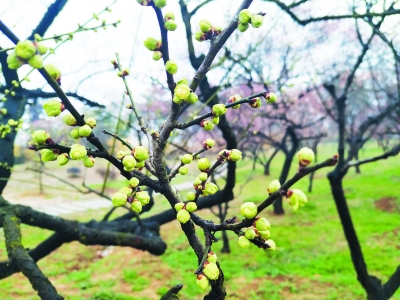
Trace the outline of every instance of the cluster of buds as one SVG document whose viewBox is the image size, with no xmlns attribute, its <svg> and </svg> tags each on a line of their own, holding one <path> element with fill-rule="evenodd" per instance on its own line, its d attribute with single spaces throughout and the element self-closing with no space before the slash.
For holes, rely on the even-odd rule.
<svg viewBox="0 0 400 300">
<path fill-rule="evenodd" d="M 164 28 L 169 31 L 175 31 L 177 27 L 177 23 L 175 21 L 175 16 L 173 12 L 169 12 L 165 14 L 164 19 Z"/>
<path fill-rule="evenodd" d="M 12 130 L 18 131 L 21 127 L 22 129 L 22 120 L 18 121 L 16 121 L 12 119 L 11 119 L 7 121 L 7 124 L 4 124 L 0 125 L 0 138 L 3 138 L 8 134 L 12 132 Z"/>
<path fill-rule="evenodd" d="M 119 191 L 112 196 L 112 202 L 115 207 L 125 206 L 125 204 L 129 204 L 133 212 L 140 213 L 144 206 L 150 203 L 150 195 L 146 191 L 142 191 L 139 186 L 140 181 L 137 178 L 133 177 L 129 181 L 129 185 L 120 189 Z"/>
<path fill-rule="evenodd" d="M 269 252 L 270 251 L 274 251 L 276 248 L 275 242 L 273 240 L 269 239 L 271 235 L 270 230 L 270 224 L 267 219 L 262 217 L 260 218 L 255 218 L 252 226 L 245 229 L 244 234 L 239 235 L 238 242 L 239 247 L 243 248 L 247 248 L 250 246 L 251 240 L 257 239 L 263 242 L 262 247 L 265 251 Z"/>
<path fill-rule="evenodd" d="M 297 158 L 299 163 L 299 167 L 306 167 L 313 162 L 314 162 L 315 158 L 315 154 L 314 154 L 313 150 L 307 147 L 303 147 L 302 150 L 301 148 L 297 154 Z"/>
<path fill-rule="evenodd" d="M 207 20 L 204 19 L 199 22 L 199 25 L 200 31 L 196 32 L 195 35 L 195 39 L 200 42 L 214 38 L 219 35 L 222 31 L 222 27 L 218 26 L 212 26 L 212 24 Z"/>
<path fill-rule="evenodd" d="M 220 151 L 218 155 L 218 159 L 221 160 L 225 161 L 227 160 L 236 162 L 242 159 L 242 153 L 240 150 L 236 149 L 226 150 L 228 149 L 224 149 Z"/>
<path fill-rule="evenodd" d="M 248 9 L 243 9 L 239 14 L 239 20 L 238 27 L 239 31 L 244 32 L 248 29 L 250 24 L 251 24 L 253 28 L 260 28 L 263 24 L 265 13 L 260 13 L 254 14 Z"/>
<path fill-rule="evenodd" d="M 121 160 L 125 171 L 130 172 L 134 170 L 135 169 L 140 170 L 145 166 L 145 162 L 149 157 L 149 153 L 148 149 L 142 146 L 137 146 L 131 151 L 118 151 L 117 154 L 117 159 Z"/>
<path fill-rule="evenodd" d="M 119 77 L 124 78 L 130 74 L 130 73 L 129 69 L 123 69 L 123 70 L 118 72 L 117 75 Z"/>
<path fill-rule="evenodd" d="M 186 79 L 181 79 L 183 80 L 178 81 L 176 86 L 174 90 L 173 102 L 177 104 L 181 104 L 183 102 L 190 103 L 188 104 L 193 104 L 197 102 L 198 101 L 198 97 L 190 88 Z"/>
<path fill-rule="evenodd" d="M 297 189 L 293 189 L 287 191 L 286 195 L 288 202 L 292 207 L 295 212 L 298 208 L 303 206 L 308 202 L 307 197 L 301 190 Z"/>
<path fill-rule="evenodd" d="M 15 47 L 15 51 L 7 56 L 7 63 L 9 68 L 15 70 L 21 67 L 22 65 L 27 64 L 36 69 L 41 69 L 43 66 L 43 61 L 42 57 L 49 49 L 45 46 L 36 42 L 33 42 L 29 40 L 19 41 Z"/>
</svg>

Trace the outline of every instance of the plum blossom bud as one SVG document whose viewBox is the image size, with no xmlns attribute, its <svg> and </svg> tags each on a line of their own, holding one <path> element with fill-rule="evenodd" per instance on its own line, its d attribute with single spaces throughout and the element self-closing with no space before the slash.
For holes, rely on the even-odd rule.
<svg viewBox="0 0 400 300">
<path fill-rule="evenodd" d="M 263 24 L 264 18 L 265 17 L 259 14 L 256 14 L 251 17 L 251 24 L 253 28 L 260 28 Z"/>
<path fill-rule="evenodd" d="M 203 147 L 206 149 L 210 149 L 215 145 L 215 141 L 212 139 L 206 139 L 203 143 Z"/>
<path fill-rule="evenodd" d="M 214 127 L 214 125 L 211 121 L 207 120 L 202 120 L 199 125 L 205 130 L 207 131 L 211 131 Z"/>
<path fill-rule="evenodd" d="M 226 113 L 227 110 L 224 104 L 215 104 L 214 106 L 213 104 L 212 111 L 213 115 L 218 116 L 220 116 Z"/>
<path fill-rule="evenodd" d="M 249 105 L 253 108 L 257 108 L 261 107 L 262 103 L 261 99 L 258 97 L 255 98 L 250 100 Z"/>
<path fill-rule="evenodd" d="M 235 161 L 239 161 L 242 157 L 242 152 L 236 149 L 233 149 L 229 151 L 228 160 Z"/>
<path fill-rule="evenodd" d="M 219 276 L 219 272 L 220 272 L 216 263 L 215 263 L 207 261 L 204 263 L 203 272 L 207 277 L 210 280 L 217 280 Z"/>
<path fill-rule="evenodd" d="M 218 154 L 218 157 L 216 158 L 220 159 L 223 158 L 227 159 L 229 155 L 229 150 L 225 149 L 221 150 Z"/>
<path fill-rule="evenodd" d="M 186 210 L 190 212 L 193 212 L 197 210 L 197 206 L 195 202 L 188 202 L 186 205 Z"/>
<path fill-rule="evenodd" d="M 307 166 L 315 160 L 315 155 L 312 149 L 311 149 L 307 147 L 302 147 L 297 154 L 298 162 L 299 160 L 299 165 L 305 167 Z"/>
<path fill-rule="evenodd" d="M 194 157 L 190 154 L 187 154 L 183 155 L 183 156 L 181 160 L 183 164 L 190 164 L 192 162 L 193 158 Z"/>
<path fill-rule="evenodd" d="M 178 171 L 179 171 L 179 174 L 184 175 L 186 175 L 188 172 L 188 168 L 185 166 L 181 166 L 183 167 L 180 167 Z"/>
<path fill-rule="evenodd" d="M 43 103 L 43 107 L 45 111 L 48 116 L 53 116 L 55 117 L 59 115 L 64 109 L 62 103 L 56 99 L 50 99 L 52 100 L 48 100 Z"/>
<path fill-rule="evenodd" d="M 77 122 L 75 118 L 70 112 L 66 112 L 63 117 L 63 120 L 66 125 L 71 126 L 77 125 L 76 124 Z"/>
<path fill-rule="evenodd" d="M 249 9 L 244 9 L 240 11 L 239 16 L 239 22 L 242 23 L 249 23 L 251 20 L 253 14 L 251 13 Z"/>
<path fill-rule="evenodd" d="M 184 208 L 185 204 L 182 202 L 180 202 L 176 204 L 175 203 L 174 207 L 177 212 L 178 212 Z"/>
<path fill-rule="evenodd" d="M 86 121 L 86 124 L 92 128 L 94 128 L 96 125 L 96 121 L 95 119 L 91 117 L 90 119 L 89 117 Z"/>
<path fill-rule="evenodd" d="M 142 146 L 138 146 L 133 149 L 132 153 L 134 156 L 136 160 L 141 161 L 145 161 L 149 156 L 149 152 L 147 148 Z"/>
<path fill-rule="evenodd" d="M 202 181 L 198 178 L 200 177 L 196 177 L 193 183 L 193 184 L 195 188 L 199 186 L 200 184 L 201 186 Z"/>
<path fill-rule="evenodd" d="M 207 256 L 207 260 L 210 262 L 216 263 L 217 261 L 217 256 L 214 252 L 210 251 L 209 252 Z"/>
<path fill-rule="evenodd" d="M 132 177 L 129 181 L 129 185 L 133 188 L 137 187 L 138 186 L 140 182 L 139 179 L 138 179 L 134 177 Z"/>
<path fill-rule="evenodd" d="M 132 188 L 128 187 L 124 187 L 122 188 L 117 192 L 122 193 L 128 195 L 128 196 L 132 194 L 133 191 Z"/>
<path fill-rule="evenodd" d="M 176 74 L 178 70 L 178 66 L 173 60 L 169 60 L 165 65 L 165 68 L 168 73 L 172 74 Z"/>
<path fill-rule="evenodd" d="M 118 151 L 116 155 L 117 159 L 121 160 L 127 155 L 131 154 L 131 152 L 129 151 L 124 151 L 120 150 L 122 151 Z"/>
<path fill-rule="evenodd" d="M 175 31 L 177 27 L 177 23 L 173 20 L 170 20 L 166 21 L 164 25 L 165 29 L 167 29 L 169 31 Z"/>
<path fill-rule="evenodd" d="M 72 144 L 71 147 L 69 155 L 72 160 L 78 160 L 82 159 L 87 156 L 87 151 L 85 147 L 81 145 L 77 144 Z"/>
<path fill-rule="evenodd" d="M 64 153 L 61 154 L 57 157 L 57 161 L 60 166 L 63 166 L 67 164 L 69 160 L 69 158 L 68 154 Z"/>
<path fill-rule="evenodd" d="M 220 120 L 221 119 L 217 116 L 213 116 L 211 120 L 213 124 L 218 125 Z"/>
<path fill-rule="evenodd" d="M 198 100 L 198 96 L 193 92 L 191 92 L 189 96 L 185 101 L 190 104 L 193 104 L 197 102 Z"/>
<path fill-rule="evenodd" d="M 188 201 L 193 201 L 195 200 L 195 196 L 196 196 L 194 192 L 188 192 L 186 195 Z"/>
<path fill-rule="evenodd" d="M 268 188 L 268 192 L 270 195 L 274 193 L 280 189 L 281 185 L 279 181 L 278 180 L 274 180 L 269 184 Z"/>
<path fill-rule="evenodd" d="M 88 125 L 84 125 L 84 126 L 79 127 L 79 135 L 82 137 L 88 137 L 90 136 L 92 132 L 92 128 Z"/>
<path fill-rule="evenodd" d="M 149 6 L 152 2 L 152 0 L 137 0 L 138 3 L 143 6 Z"/>
<path fill-rule="evenodd" d="M 154 3 L 156 7 L 161 8 L 165 7 L 167 5 L 167 1 L 165 0 L 153 0 Z"/>
<path fill-rule="evenodd" d="M 183 209 L 179 210 L 177 214 L 177 218 L 180 223 L 184 224 L 190 220 L 190 215 L 188 211 Z"/>
<path fill-rule="evenodd" d="M 267 247 L 263 249 L 267 252 L 271 252 L 276 250 L 276 245 L 274 241 L 270 239 L 269 239 L 265 241 L 265 244 Z"/>
<path fill-rule="evenodd" d="M 44 66 L 44 67 L 49 74 L 55 81 L 59 81 L 59 80 L 61 76 L 61 72 L 59 68 L 52 64 L 48 64 Z"/>
<path fill-rule="evenodd" d="M 206 35 L 201 31 L 199 31 L 195 33 L 195 39 L 200 42 L 204 41 L 206 39 Z"/>
<path fill-rule="evenodd" d="M 19 41 L 15 47 L 15 51 L 16 55 L 22 59 L 27 60 L 31 58 L 36 52 L 36 48 L 33 42 L 29 40 L 25 40 L 23 41 Z"/>
<path fill-rule="evenodd" d="M 32 67 L 36 69 L 41 69 L 43 66 L 43 60 L 41 55 L 40 54 L 36 54 L 29 58 L 28 60 L 28 64 Z"/>
<path fill-rule="evenodd" d="M 47 140 L 48 139 L 50 138 L 50 134 L 47 132 L 43 130 L 37 130 L 32 133 L 32 138 L 35 143 L 41 145 L 39 144 L 44 144 Z"/>
<path fill-rule="evenodd" d="M 164 21 L 171 20 L 175 20 L 175 16 L 173 12 L 167 12 L 164 16 Z"/>
<path fill-rule="evenodd" d="M 112 203 L 115 207 L 119 207 L 125 205 L 127 201 L 128 196 L 127 195 L 123 193 L 117 192 L 112 197 Z"/>
<path fill-rule="evenodd" d="M 202 290 L 206 290 L 210 286 L 209 279 L 202 273 L 198 275 L 196 281 L 196 285 L 200 287 Z"/>
<path fill-rule="evenodd" d="M 212 27 L 212 24 L 207 20 L 204 19 L 199 22 L 199 24 L 200 30 L 204 33 L 206 33 L 210 31 Z"/>
<path fill-rule="evenodd" d="M 238 29 L 240 32 L 244 32 L 247 31 L 248 27 L 249 29 L 249 23 L 239 23 L 238 25 Z"/>
<path fill-rule="evenodd" d="M 297 210 L 300 207 L 304 206 L 307 202 L 307 196 L 301 190 L 297 189 L 292 189 L 287 192 L 287 195 L 289 203 L 292 206 L 293 210 Z"/>
<path fill-rule="evenodd" d="M 254 239 L 257 235 L 256 232 L 253 227 L 249 227 L 245 232 L 245 237 L 250 240 Z"/>
<path fill-rule="evenodd" d="M 208 174 L 204 172 L 203 172 L 198 175 L 200 176 L 198 176 L 201 181 L 206 181 L 208 177 Z"/>
<path fill-rule="evenodd" d="M 7 56 L 7 64 L 9 69 L 15 70 L 22 66 L 24 63 L 24 61 L 18 57 L 17 56 L 15 52 L 13 52 Z"/>
<path fill-rule="evenodd" d="M 131 204 L 131 210 L 137 213 L 140 213 L 142 210 L 142 203 L 138 200 L 136 199 L 135 198 Z"/>
<path fill-rule="evenodd" d="M 153 57 L 153 60 L 157 61 L 161 59 L 162 57 L 162 52 L 158 51 L 154 51 L 153 54 L 152 59 Z"/>
<path fill-rule="evenodd" d="M 250 246 L 250 242 L 248 238 L 245 237 L 247 236 L 240 236 L 238 239 L 238 246 L 241 248 L 245 249 L 249 247 Z"/>
<path fill-rule="evenodd" d="M 205 185 L 205 187 L 203 191 L 203 193 L 205 196 L 208 195 L 212 195 L 216 193 L 219 189 L 218 188 L 214 183 L 208 182 Z"/>
<path fill-rule="evenodd" d="M 257 207 L 253 202 L 246 202 L 242 204 L 240 208 L 241 213 L 244 217 L 248 219 L 252 219 L 256 216 L 258 212 Z"/>
<path fill-rule="evenodd" d="M 198 169 L 201 171 L 208 171 L 210 167 L 210 162 L 208 158 L 200 158 L 198 161 Z"/>
<path fill-rule="evenodd" d="M 188 98 L 191 92 L 190 87 L 186 84 L 180 84 L 176 86 L 174 90 L 175 95 L 180 99 L 184 100 Z"/>
<path fill-rule="evenodd" d="M 124 169 L 129 172 L 133 170 L 134 169 L 136 165 L 136 161 L 134 157 L 131 155 L 127 155 L 123 158 L 122 163 L 124 165 Z"/>
<path fill-rule="evenodd" d="M 144 41 L 144 43 L 145 47 L 149 50 L 152 51 L 157 50 L 161 46 L 158 40 L 154 38 L 150 37 Z"/>
<path fill-rule="evenodd" d="M 91 157 L 85 157 L 83 160 L 83 162 L 84 166 L 88 168 L 92 168 L 93 167 L 95 162 L 95 158 Z"/>
<path fill-rule="evenodd" d="M 236 95 L 230 96 L 229 100 L 228 98 L 228 103 L 233 103 L 238 101 L 241 100 L 241 96 L 237 94 Z M 240 108 L 240 104 L 234 106 L 231 108 L 236 109 Z"/>
<path fill-rule="evenodd" d="M 277 100 L 277 96 L 273 93 L 266 93 L 264 96 L 264 97 L 266 100 L 268 104 L 272 104 L 276 102 Z"/>
<path fill-rule="evenodd" d="M 44 149 L 40 151 L 42 163 L 43 162 L 53 161 L 57 159 L 58 154 L 54 153 L 53 150 L 48 149 Z"/>
<path fill-rule="evenodd" d="M 36 43 L 38 51 L 41 54 L 39 55 L 43 55 L 47 53 L 48 49 L 46 46 L 40 43 Z"/>
<path fill-rule="evenodd" d="M 173 97 L 173 102 L 177 104 L 181 104 L 184 100 L 179 98 L 175 93 Z"/>
<path fill-rule="evenodd" d="M 270 231 L 268 230 L 264 230 L 266 231 L 258 231 L 258 233 L 261 237 L 265 239 L 269 239 L 271 235 Z"/>
<path fill-rule="evenodd" d="M 256 220 L 253 225 L 255 226 L 257 230 L 261 231 L 265 231 L 270 229 L 270 224 L 266 218 L 262 217 Z"/>
<path fill-rule="evenodd" d="M 150 195 L 145 191 L 139 191 L 141 192 L 137 192 L 135 196 L 135 199 L 139 200 L 143 206 L 147 205 L 150 201 Z"/>
</svg>

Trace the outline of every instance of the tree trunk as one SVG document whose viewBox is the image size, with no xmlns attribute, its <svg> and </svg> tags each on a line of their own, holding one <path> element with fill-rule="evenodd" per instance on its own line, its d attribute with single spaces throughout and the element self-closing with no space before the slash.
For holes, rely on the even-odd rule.
<svg viewBox="0 0 400 300">
<path fill-rule="evenodd" d="M 276 148 L 264 166 L 264 175 L 270 175 L 270 166 L 273 159 L 279 151 L 279 148 Z"/>
<path fill-rule="evenodd" d="M 294 156 L 289 153 L 287 153 L 285 157 L 284 165 L 283 165 L 281 173 L 279 178 L 279 182 L 282 184 L 286 181 L 289 173 L 292 161 Z M 280 215 L 284 214 L 283 204 L 282 201 L 282 197 L 279 197 L 273 204 L 274 212 L 275 214 Z"/>
</svg>

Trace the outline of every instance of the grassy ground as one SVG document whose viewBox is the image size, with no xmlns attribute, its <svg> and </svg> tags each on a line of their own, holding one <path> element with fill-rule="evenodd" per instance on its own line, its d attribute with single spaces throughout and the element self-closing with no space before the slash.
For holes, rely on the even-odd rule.
<svg viewBox="0 0 400 300">
<path fill-rule="evenodd" d="M 316 174 L 313 193 L 308 194 L 309 204 L 294 213 L 285 202 L 286 215 L 282 217 L 274 216 L 270 210 L 261 214 L 270 220 L 272 237 L 279 248 L 273 253 L 266 253 L 254 247 L 244 250 L 237 247 L 235 235 L 229 233 L 232 253 L 220 254 L 221 245 L 217 244 L 212 248 L 217 254 L 224 272 L 229 299 L 365 299 L 365 294 L 356 279 L 346 242 L 329 189 L 326 169 Z M 66 299 L 156 299 L 172 285 L 182 283 L 184 287 L 180 294 L 183 299 L 201 299 L 202 291 L 197 288 L 193 272 L 196 268 L 196 259 L 180 229 L 178 221 L 162 226 L 162 235 L 168 245 L 166 254 L 158 258 L 134 249 L 115 247 L 112 254 L 101 258 L 100 252 L 106 247 L 85 247 L 75 242 L 65 245 L 38 263 L 40 267 Z M 370 273 L 380 278 L 385 282 L 400 262 L 400 164 L 400 159 L 397 157 L 363 166 L 361 176 L 352 169 L 346 177 L 344 188 Z M 283 158 L 279 156 L 274 160 L 271 171 L 274 176 L 263 176 L 261 166 L 252 172 L 250 163 L 240 163 L 237 179 L 236 198 L 230 205 L 230 216 L 237 215 L 240 204 L 246 201 L 260 202 L 265 198 L 267 184 L 278 177 Z M 1 299 L 38 299 L 26 278 L 18 273 L 0 282 Z M 25 247 L 31 248 L 50 235 L 49 231 L 23 226 L 23 242 Z M 106 212 L 102 210 L 67 217 L 82 220 L 100 217 Z M 308 180 L 304 179 L 294 186 L 306 191 Z M 0 239 L 0 259 L 6 259 L 4 244 Z M 167 206 L 167 202 L 159 197 L 157 211 Z M 336 153 L 325 146 L 321 151 L 321 156 Z M 370 148 L 362 156 L 370 156 L 378 153 L 376 149 Z M 215 219 L 209 210 L 199 212 L 202 216 Z M 399 290 L 392 299 L 400 299 Z M 297 170 L 293 164 L 292 174 Z"/>
</svg>

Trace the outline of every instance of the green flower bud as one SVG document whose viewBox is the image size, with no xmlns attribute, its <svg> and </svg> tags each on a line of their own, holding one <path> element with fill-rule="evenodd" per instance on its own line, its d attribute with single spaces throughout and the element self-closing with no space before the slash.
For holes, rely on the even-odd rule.
<svg viewBox="0 0 400 300">
<path fill-rule="evenodd" d="M 142 146 L 138 146 L 134 148 L 132 152 L 137 161 L 144 161 L 148 159 L 149 157 L 149 153 L 148 149 Z"/>
<path fill-rule="evenodd" d="M 152 0 L 137 0 L 138 3 L 143 6 L 149 6 L 151 4 Z"/>
<path fill-rule="evenodd" d="M 63 166 L 67 164 L 69 160 L 69 158 L 68 154 L 64 153 L 61 154 L 57 157 L 57 161 L 60 166 Z"/>
<path fill-rule="evenodd" d="M 66 125 L 71 126 L 77 125 L 76 124 L 77 122 L 74 116 L 69 112 L 65 113 L 63 117 L 63 121 L 64 121 Z"/>
<path fill-rule="evenodd" d="M 88 125 L 84 125 L 84 126 L 79 127 L 79 135 L 82 137 L 88 137 L 90 136 L 92 132 L 92 128 Z"/>
<path fill-rule="evenodd" d="M 63 107 L 62 102 L 56 99 L 50 99 L 52 100 L 48 100 L 43 103 L 43 107 L 47 115 L 52 117 L 52 116 L 56 117 L 57 116 L 63 111 Z"/>
<path fill-rule="evenodd" d="M 208 120 L 204 120 L 200 122 L 200 126 L 205 130 L 207 131 L 211 131 L 214 127 L 214 123 L 213 125 L 212 121 Z"/>
<path fill-rule="evenodd" d="M 173 12 L 167 12 L 164 16 L 164 21 L 171 20 L 175 20 L 175 16 Z"/>
<path fill-rule="evenodd" d="M 184 100 L 188 98 L 190 94 L 191 93 L 190 88 L 187 84 L 180 84 L 176 86 L 174 91 L 176 96 L 180 99 Z"/>
<path fill-rule="evenodd" d="M 37 46 L 38 52 L 41 54 L 39 55 L 43 55 L 47 53 L 48 49 L 45 45 L 38 43 L 37 42 Z"/>
<path fill-rule="evenodd" d="M 132 194 L 133 191 L 132 188 L 128 187 L 124 187 L 122 188 L 117 192 L 122 193 L 128 195 L 128 196 Z"/>
<path fill-rule="evenodd" d="M 210 251 L 207 256 L 207 260 L 210 262 L 216 263 L 217 261 L 217 256 L 214 252 Z"/>
<path fill-rule="evenodd" d="M 266 231 L 258 231 L 258 233 L 261 237 L 265 239 L 270 239 L 268 238 L 272 235 L 271 234 L 269 230 L 264 230 Z"/>
<path fill-rule="evenodd" d="M 244 9 L 240 11 L 239 16 L 239 22 L 242 23 L 249 23 L 251 21 L 252 15 L 252 14 L 249 9 Z"/>
<path fill-rule="evenodd" d="M 214 116 L 211 120 L 213 124 L 218 125 L 220 120 L 221 119 L 217 116 Z"/>
<path fill-rule="evenodd" d="M 37 54 L 29 58 L 28 63 L 30 66 L 36 69 L 41 69 L 43 66 L 43 60 L 41 55 Z"/>
<path fill-rule="evenodd" d="M 183 156 L 181 160 L 183 164 L 190 164 L 192 162 L 193 158 L 194 157 L 190 154 L 187 154 L 183 155 Z"/>
<path fill-rule="evenodd" d="M 216 193 L 219 189 L 218 188 L 214 183 L 208 182 L 205 185 L 205 190 L 204 188 L 203 193 L 206 197 L 208 195 L 212 195 Z"/>
<path fill-rule="evenodd" d="M 0 111 L 0 113 L 5 115 L 6 113 L 7 115 L 7 109 L 6 108 L 2 108 Z"/>
<path fill-rule="evenodd" d="M 58 154 L 54 153 L 53 150 L 48 149 L 44 149 L 40 151 L 42 163 L 43 162 L 53 161 L 57 159 Z"/>
<path fill-rule="evenodd" d="M 188 172 L 188 168 L 185 166 L 181 166 L 183 167 L 180 167 L 178 171 L 179 171 L 179 174 L 184 175 L 186 175 Z"/>
<path fill-rule="evenodd" d="M 204 263 L 203 272 L 207 277 L 210 280 L 217 280 L 219 276 L 219 272 L 220 272 L 216 263 L 215 263 L 207 261 Z"/>
<path fill-rule="evenodd" d="M 162 52 L 158 51 L 154 51 L 153 54 L 153 60 L 157 61 L 161 59 L 162 57 Z"/>
<path fill-rule="evenodd" d="M 129 151 L 118 151 L 116 157 L 118 158 L 116 159 L 122 160 L 126 155 L 130 155 L 132 153 Z"/>
<path fill-rule="evenodd" d="M 265 231 L 270 229 L 270 224 L 266 218 L 262 217 L 258 219 L 254 222 L 254 226 L 258 229 L 257 230 L 261 231 Z"/>
<path fill-rule="evenodd" d="M 134 199 L 132 203 L 131 204 L 131 210 L 137 213 L 140 213 L 142 210 L 142 203 L 139 201 L 135 199 Z"/>
<path fill-rule="evenodd" d="M 145 161 L 137 161 L 136 164 L 135 168 L 138 169 L 143 169 L 141 168 L 145 167 Z"/>
<path fill-rule="evenodd" d="M 165 64 L 166 71 L 171 74 L 176 74 L 178 70 L 178 66 L 174 61 L 170 60 Z"/>
<path fill-rule="evenodd" d="M 239 161 L 242 157 L 242 152 L 236 149 L 233 149 L 229 151 L 229 153 L 228 160 L 235 161 Z"/>
<path fill-rule="evenodd" d="M 134 188 L 138 186 L 140 182 L 139 179 L 138 179 L 134 177 L 132 177 L 129 181 L 129 185 Z"/>
<path fill-rule="evenodd" d="M 240 208 L 241 213 L 244 217 L 248 219 L 252 219 L 256 216 L 258 212 L 257 207 L 253 202 L 246 202 L 242 204 Z"/>
<path fill-rule="evenodd" d="M 238 246 L 241 248 L 245 249 L 249 247 L 250 246 L 250 242 L 248 238 L 245 236 L 240 236 L 238 239 Z"/>
<path fill-rule="evenodd" d="M 36 48 L 33 42 L 28 40 L 23 40 L 25 41 L 19 41 L 15 47 L 15 52 L 17 56 L 25 60 L 27 60 L 31 58 L 36 52 Z"/>
<path fill-rule="evenodd" d="M 145 47 L 149 50 L 152 51 L 156 50 L 160 48 L 160 44 L 158 40 L 154 38 L 150 37 L 149 36 L 144 42 Z"/>
<path fill-rule="evenodd" d="M 206 139 L 203 143 L 203 147 L 207 149 L 211 149 L 215 144 L 215 141 L 212 139 Z"/>
<path fill-rule="evenodd" d="M 281 186 L 280 182 L 278 180 L 274 180 L 269 184 L 268 189 L 268 193 L 271 194 L 272 194 L 279 190 Z"/>
<path fill-rule="evenodd" d="M 232 96 L 228 99 L 228 103 L 233 103 L 238 101 L 241 100 L 241 96 L 237 94 L 238 95 L 234 95 Z M 240 104 L 239 104 L 237 105 L 236 105 L 231 108 L 236 109 L 240 108 Z"/>
<path fill-rule="evenodd" d="M 139 200 L 143 206 L 147 205 L 150 201 L 150 195 L 145 191 L 139 191 L 141 192 L 137 192 L 135 196 L 135 199 Z"/>
<path fill-rule="evenodd" d="M 184 100 L 180 99 L 175 93 L 173 97 L 173 102 L 177 104 L 181 104 Z"/>
<path fill-rule="evenodd" d="M 198 175 L 200 176 L 198 176 L 201 181 L 206 181 L 208 177 L 208 174 L 203 172 Z"/>
<path fill-rule="evenodd" d="M 59 80 L 61 76 L 61 72 L 59 68 L 52 64 L 48 64 L 44 66 L 44 67 L 51 77 L 56 81 L 58 81 Z"/>
<path fill-rule="evenodd" d="M 177 212 L 178 212 L 183 209 L 183 207 L 186 205 L 182 202 L 180 202 L 176 204 L 175 203 L 174 207 Z"/>
<path fill-rule="evenodd" d="M 261 15 L 256 14 L 251 17 L 251 24 L 253 28 L 259 28 L 263 25 L 264 17 Z"/>
<path fill-rule="evenodd" d="M 156 7 L 161 8 L 165 7 L 167 5 L 167 1 L 165 0 L 153 0 L 154 3 Z"/>
<path fill-rule="evenodd" d="M 198 169 L 201 171 L 208 171 L 210 167 L 210 162 L 208 158 L 200 158 L 198 161 Z"/>
<path fill-rule="evenodd" d="M 193 92 L 191 92 L 187 99 L 185 101 L 190 104 L 193 104 L 197 102 L 198 100 L 198 96 Z"/>
<path fill-rule="evenodd" d="M 32 138 L 34 142 L 40 145 L 40 144 L 44 144 L 47 140 L 48 139 L 50 138 L 50 134 L 47 132 L 43 130 L 37 130 L 32 133 Z"/>
<path fill-rule="evenodd" d="M 194 184 L 193 182 L 194 187 L 199 187 L 197 186 L 201 185 L 202 181 L 198 178 L 200 177 L 195 177 Z"/>
<path fill-rule="evenodd" d="M 83 162 L 84 166 L 88 168 L 92 168 L 93 167 L 95 162 L 95 158 L 91 157 L 85 157 L 83 160 Z"/>
<path fill-rule="evenodd" d="M 307 197 L 301 190 L 298 189 L 288 190 L 287 194 L 290 206 L 291 205 L 293 209 L 293 210 L 297 210 L 298 208 L 303 206 L 308 202 Z"/>
<path fill-rule="evenodd" d="M 218 116 L 220 116 L 226 113 L 227 110 L 224 104 L 217 104 L 212 107 L 212 111 L 213 115 Z"/>
<path fill-rule="evenodd" d="M 92 128 L 96 127 L 96 121 L 95 119 L 91 117 L 92 118 L 88 118 L 86 121 L 86 124 Z"/>
<path fill-rule="evenodd" d="M 268 104 L 271 104 L 276 102 L 277 100 L 277 96 L 273 93 L 266 93 L 264 96 L 267 101 Z"/>
<path fill-rule="evenodd" d="M 315 160 L 315 155 L 312 149 L 311 149 L 307 147 L 303 147 L 302 150 L 301 148 L 297 154 L 297 156 L 299 163 L 299 165 L 305 167 L 307 166 Z"/>
<path fill-rule="evenodd" d="M 127 195 L 123 193 L 117 192 L 112 197 L 112 204 L 116 207 L 124 206 L 126 204 L 127 200 Z"/>
<path fill-rule="evenodd" d="M 194 34 L 196 40 L 200 42 L 204 41 L 206 38 L 205 34 L 201 31 L 197 32 L 196 31 L 195 36 Z"/>
<path fill-rule="evenodd" d="M 18 58 L 15 52 L 13 52 L 7 56 L 7 64 L 9 69 L 15 70 L 22 66 L 24 63 L 24 61 Z"/>
<path fill-rule="evenodd" d="M 240 32 L 244 32 L 247 31 L 248 27 L 249 29 L 249 23 L 239 23 L 238 25 L 238 29 Z"/>
<path fill-rule="evenodd" d="M 266 252 L 271 252 L 276 250 L 276 245 L 274 241 L 270 239 L 269 239 L 265 241 L 265 245 L 268 247 L 264 249 Z"/>
<path fill-rule="evenodd" d="M 197 277 L 196 282 L 197 286 L 198 286 L 203 290 L 207 290 L 205 289 L 209 288 L 210 284 L 208 278 L 203 274 L 199 274 Z"/>
<path fill-rule="evenodd" d="M 197 210 L 197 206 L 195 202 L 188 202 L 186 205 L 186 210 L 190 212 L 193 212 Z"/>
<path fill-rule="evenodd" d="M 185 79 L 181 79 L 177 81 L 176 85 L 184 84 L 185 85 L 189 85 L 189 84 L 188 80 L 184 78 Z"/>
<path fill-rule="evenodd" d="M 178 210 L 177 217 L 178 221 L 183 224 L 184 224 L 190 220 L 190 215 L 188 211 L 183 209 L 179 211 Z"/>
<path fill-rule="evenodd" d="M 136 165 L 136 162 L 135 158 L 131 155 L 127 155 L 123 158 L 122 163 L 126 169 L 130 171 L 133 170 Z"/>
<path fill-rule="evenodd" d="M 249 227 L 245 232 L 245 237 L 250 240 L 254 239 L 257 235 L 253 227 Z"/>
<path fill-rule="evenodd" d="M 165 26 L 165 30 L 166 29 L 169 31 L 175 31 L 177 27 L 177 23 L 173 20 L 169 20 L 167 21 L 166 21 L 164 25 Z"/>
<path fill-rule="evenodd" d="M 212 24 L 207 20 L 203 19 L 205 20 L 201 20 L 199 23 L 200 30 L 204 33 L 205 33 L 209 32 L 212 28 Z"/>
<path fill-rule="evenodd" d="M 193 192 L 188 192 L 186 195 L 188 201 L 194 201 L 195 199 L 196 194 Z"/>
<path fill-rule="evenodd" d="M 85 147 L 81 145 L 77 144 L 72 144 L 71 147 L 69 155 L 72 160 L 79 160 L 85 158 L 87 155 L 87 151 Z"/>
<path fill-rule="evenodd" d="M 252 108 L 257 108 L 261 107 L 262 103 L 261 99 L 259 97 L 255 97 L 257 98 L 251 99 L 249 103 Z"/>
</svg>

